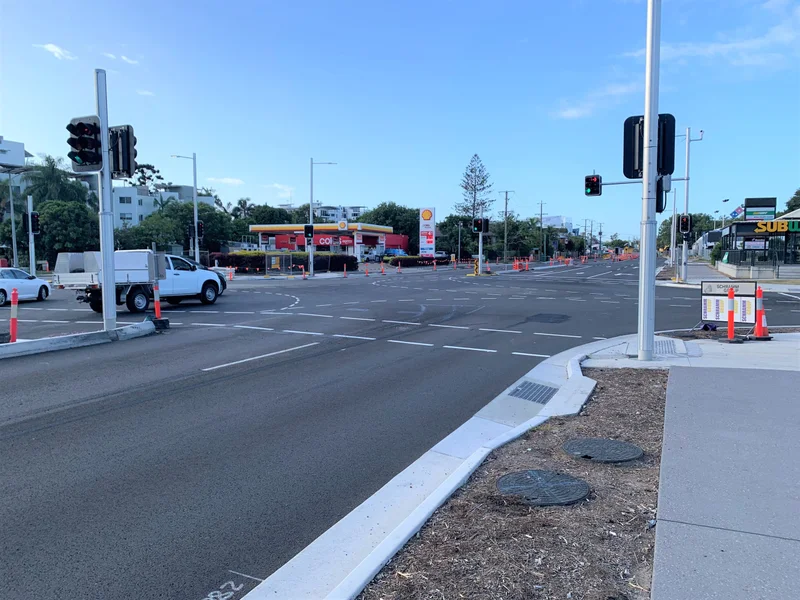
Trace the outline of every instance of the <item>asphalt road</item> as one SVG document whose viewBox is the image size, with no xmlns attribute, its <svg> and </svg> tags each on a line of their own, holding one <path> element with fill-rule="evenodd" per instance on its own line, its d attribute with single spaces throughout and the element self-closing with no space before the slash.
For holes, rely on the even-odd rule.
<svg viewBox="0 0 800 600">
<path fill-rule="evenodd" d="M 174 328 L 162 335 L 121 343 L 3 361 L 0 400 L 0 578 L 3 598 L 210 598 L 214 592 L 240 597 L 544 358 L 579 344 L 636 331 L 637 269 L 633 263 L 601 264 L 472 279 L 452 270 L 309 281 L 237 280 L 213 307 L 187 302 L 164 310 Z M 61 291 L 48 301 L 21 306 L 21 337 L 37 337 L 99 328 L 100 316 L 84 310 Z M 657 329 L 690 327 L 699 320 L 699 292 L 675 288 L 657 288 Z M 770 324 L 800 324 L 800 301 L 769 295 Z M 123 312 L 120 320 L 138 320 Z"/>
</svg>

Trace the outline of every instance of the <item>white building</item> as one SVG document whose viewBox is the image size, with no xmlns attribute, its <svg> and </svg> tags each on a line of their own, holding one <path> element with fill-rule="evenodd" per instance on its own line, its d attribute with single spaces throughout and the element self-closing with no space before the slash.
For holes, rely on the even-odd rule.
<svg viewBox="0 0 800 600">
<path fill-rule="evenodd" d="M 113 202 L 114 228 L 137 225 L 150 215 L 157 212 L 162 203 L 173 202 L 193 202 L 193 186 L 175 185 L 167 186 L 162 190 L 150 193 L 146 186 L 121 186 L 113 188 Z M 215 201 L 211 196 L 198 196 L 198 203 L 204 203 L 213 206 Z"/>
<path fill-rule="evenodd" d="M 331 222 L 335 222 L 340 220 L 357 221 L 367 209 L 363 206 L 324 205 L 320 202 L 314 202 L 314 218 Z M 292 212 L 296 211 L 299 207 L 289 204 L 281 204 L 277 207 Z"/>
<path fill-rule="evenodd" d="M 561 216 L 543 216 L 543 227 L 553 227 L 557 229 L 566 229 L 569 231 L 571 231 L 573 227 L 571 217 Z"/>
</svg>

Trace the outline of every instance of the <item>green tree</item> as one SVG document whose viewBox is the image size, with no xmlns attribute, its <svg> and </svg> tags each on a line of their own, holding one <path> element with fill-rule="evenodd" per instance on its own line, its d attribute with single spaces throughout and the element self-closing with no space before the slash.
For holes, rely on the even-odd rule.
<svg viewBox="0 0 800 600">
<path fill-rule="evenodd" d="M 488 216 L 490 207 L 494 203 L 494 199 L 491 195 L 492 185 L 490 181 L 490 176 L 478 155 L 474 153 L 464 173 L 460 185 L 462 192 L 462 200 L 454 205 L 454 209 L 457 214 L 473 218 L 483 215 Z"/>
<path fill-rule="evenodd" d="M 231 216 L 235 219 L 240 219 L 238 218 L 246 219 L 252 216 L 252 213 L 255 206 L 247 196 L 246 198 L 240 198 L 230 212 Z"/>
<path fill-rule="evenodd" d="M 133 176 L 127 180 L 130 186 L 146 187 L 150 193 L 156 192 L 158 188 L 166 185 L 163 177 L 158 169 L 151 164 L 143 163 L 138 163 Z"/>
<path fill-rule="evenodd" d="M 65 168 L 65 163 L 63 158 L 44 155 L 40 164 L 34 165 L 32 170 L 25 173 L 23 178 L 27 186 L 23 194 L 33 196 L 34 207 L 38 208 L 40 204 L 49 201 L 55 201 L 78 202 L 86 204 L 88 197 L 88 190 L 83 184 L 69 177 L 70 173 Z"/>
<path fill-rule="evenodd" d="M 97 215 L 91 212 L 89 208 L 81 203 L 60 201 L 47 201 L 39 208 L 41 229 L 41 233 L 38 237 L 37 244 L 50 264 L 55 264 L 56 257 L 59 252 L 82 252 L 92 250 L 99 250 L 99 232 Z"/>
<path fill-rule="evenodd" d="M 459 233 L 459 223 L 462 225 L 461 230 L 461 255 L 462 259 L 477 253 L 477 235 L 472 233 L 472 225 L 471 220 L 465 217 L 451 214 L 446 217 L 441 221 L 437 223 L 438 235 L 436 239 L 436 249 L 445 252 L 458 255 Z"/>
<path fill-rule="evenodd" d="M 231 220 L 228 215 L 205 203 L 200 203 L 198 207 L 198 219 L 203 221 L 205 233 L 200 247 L 213 252 L 220 251 L 221 244 L 231 238 Z M 165 208 L 162 214 L 165 218 L 171 219 L 177 225 L 180 239 L 187 245 L 186 231 L 187 226 L 193 223 L 193 205 L 189 202 L 174 202 Z"/>
<path fill-rule="evenodd" d="M 115 242 L 118 249 L 150 249 L 154 241 L 158 248 L 163 248 L 169 244 L 182 242 L 185 234 L 177 221 L 162 214 L 155 213 L 147 217 L 141 224 L 115 230 Z"/>
<path fill-rule="evenodd" d="M 290 215 L 291 223 L 301 224 L 305 224 L 309 222 L 309 202 L 301 205 L 295 209 L 291 211 Z"/>
<path fill-rule="evenodd" d="M 402 206 L 392 202 L 383 202 L 373 209 L 362 214 L 359 221 L 377 225 L 391 226 L 394 233 L 409 236 L 409 254 L 414 255 L 419 252 L 419 209 Z"/>
<path fill-rule="evenodd" d="M 154 198 L 153 203 L 154 207 L 157 209 L 158 214 L 163 214 L 164 209 L 175 201 L 173 197 L 166 197 L 158 196 Z"/>
<path fill-rule="evenodd" d="M 800 187 L 795 192 L 793 196 L 787 202 L 786 207 L 786 211 L 789 212 L 800 209 Z"/>
<path fill-rule="evenodd" d="M 295 222 L 294 217 L 298 211 L 290 212 L 284 209 L 280 208 L 271 207 L 267 205 L 255 205 L 252 209 L 249 220 L 254 224 L 286 224 Z M 306 210 L 306 220 L 299 222 L 307 223 L 308 214 Z"/>
</svg>

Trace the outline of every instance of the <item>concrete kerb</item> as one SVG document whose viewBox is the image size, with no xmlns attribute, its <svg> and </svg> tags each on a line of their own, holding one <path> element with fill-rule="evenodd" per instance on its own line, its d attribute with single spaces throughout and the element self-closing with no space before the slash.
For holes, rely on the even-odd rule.
<svg viewBox="0 0 800 600">
<path fill-rule="evenodd" d="M 581 373 L 580 363 L 588 354 L 621 343 L 613 339 L 593 342 L 561 353 L 542 362 L 513 384 L 463 425 L 437 444 L 350 513 L 325 532 L 248 594 L 249 600 L 283 597 L 338 600 L 355 598 L 383 567 L 472 474 L 492 451 L 519 437 L 532 428 L 540 425 L 551 417 L 578 413 L 597 383 Z M 524 381 L 559 387 L 554 396 L 543 405 L 508 395 Z M 420 498 L 420 488 L 425 488 L 425 478 L 436 483 L 430 493 Z M 418 496 L 404 500 L 397 495 Z"/>
<path fill-rule="evenodd" d="M 155 325 L 149 321 L 126 326 L 109 332 L 99 331 L 38 339 L 0 345 L 0 359 L 11 358 L 47 352 L 77 348 L 119 341 L 124 341 L 149 335 L 155 332 Z"/>
</svg>

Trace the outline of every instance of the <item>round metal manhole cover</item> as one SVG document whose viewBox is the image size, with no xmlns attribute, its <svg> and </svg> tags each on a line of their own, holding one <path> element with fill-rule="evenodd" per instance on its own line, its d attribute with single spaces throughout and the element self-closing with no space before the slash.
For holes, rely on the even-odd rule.
<svg viewBox="0 0 800 600">
<path fill-rule="evenodd" d="M 576 503 L 586 498 L 590 491 L 589 485 L 584 481 L 565 474 L 541 470 L 527 470 L 504 475 L 497 480 L 497 489 L 501 494 L 519 496 L 524 503 L 533 506 L 562 506 Z"/>
<path fill-rule="evenodd" d="M 565 442 L 562 447 L 566 453 L 576 458 L 581 458 L 597 462 L 611 463 L 632 461 L 641 458 L 643 454 L 643 450 L 637 446 L 628 442 L 602 438 L 577 438 Z"/>
</svg>

